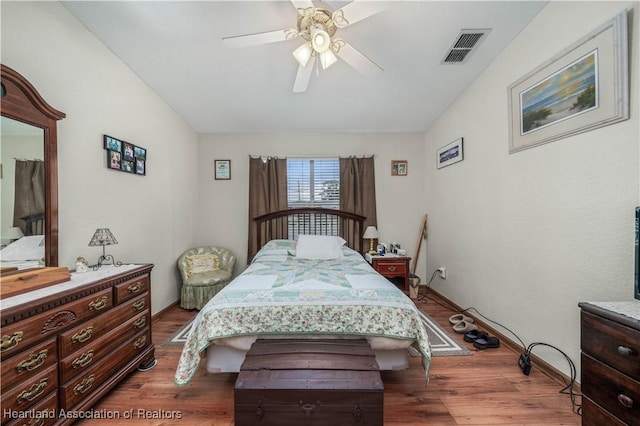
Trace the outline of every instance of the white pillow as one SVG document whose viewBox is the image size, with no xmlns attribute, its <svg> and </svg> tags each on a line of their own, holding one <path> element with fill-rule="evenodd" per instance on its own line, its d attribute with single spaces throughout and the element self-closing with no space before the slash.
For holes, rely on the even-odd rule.
<svg viewBox="0 0 640 426">
<path fill-rule="evenodd" d="M 343 257 L 342 246 L 347 242 L 343 239 L 336 236 L 312 235 L 299 235 L 296 250 L 296 258 L 304 259 L 323 260 L 327 260 L 341 258 Z"/>
<path fill-rule="evenodd" d="M 45 257 L 44 245 L 41 245 L 44 239 L 44 235 L 37 235 L 35 236 L 26 236 L 21 238 L 10 244 L 0 251 L 0 259 L 4 261 L 12 261 L 39 260 Z"/>
</svg>

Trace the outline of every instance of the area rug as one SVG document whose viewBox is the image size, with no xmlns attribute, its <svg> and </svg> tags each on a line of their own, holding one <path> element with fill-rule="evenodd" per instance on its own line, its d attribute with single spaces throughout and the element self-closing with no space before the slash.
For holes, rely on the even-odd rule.
<svg viewBox="0 0 640 426">
<path fill-rule="evenodd" d="M 453 338 L 449 332 L 444 329 L 426 313 L 419 309 L 421 318 L 425 326 L 431 345 L 433 356 L 445 356 L 468 355 L 473 353 L 462 346 Z M 165 344 L 170 345 L 183 345 L 185 342 L 191 329 L 193 319 L 179 329 Z M 417 349 L 411 346 L 407 349 L 411 356 L 421 356 Z"/>
</svg>

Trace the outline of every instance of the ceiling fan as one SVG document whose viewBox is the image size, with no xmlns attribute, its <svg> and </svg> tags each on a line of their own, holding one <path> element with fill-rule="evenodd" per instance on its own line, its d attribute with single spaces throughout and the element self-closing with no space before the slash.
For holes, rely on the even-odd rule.
<svg viewBox="0 0 640 426">
<path fill-rule="evenodd" d="M 379 12 L 385 8 L 384 2 L 355 0 L 348 4 L 334 11 L 321 7 L 315 7 L 311 0 L 290 0 L 298 12 L 297 24 L 296 28 L 291 28 L 259 33 L 228 37 L 222 39 L 225 46 L 230 47 L 243 47 L 290 40 L 300 37 L 304 40 L 303 44 L 294 50 L 293 54 L 299 64 L 293 91 L 297 93 L 306 92 L 314 66 L 318 69 L 317 60 L 325 70 L 340 58 L 364 75 L 374 75 L 382 72 L 381 68 L 342 38 L 334 37 L 338 30 L 353 24 Z"/>
</svg>

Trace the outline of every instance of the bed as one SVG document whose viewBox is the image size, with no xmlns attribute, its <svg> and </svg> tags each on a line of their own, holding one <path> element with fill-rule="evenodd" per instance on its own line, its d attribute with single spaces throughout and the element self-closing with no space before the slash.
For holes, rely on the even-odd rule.
<svg viewBox="0 0 640 426">
<path fill-rule="evenodd" d="M 22 269 L 44 266 L 45 249 L 44 244 L 44 235 L 34 235 L 30 236 L 25 236 L 11 243 L 0 250 L 0 267 L 12 267 Z"/>
<path fill-rule="evenodd" d="M 407 348 L 412 345 L 421 353 L 426 379 L 428 379 L 431 351 L 425 327 L 412 300 L 368 264 L 360 252 L 363 246 L 363 217 L 340 211 L 315 208 L 288 210 L 255 218 L 260 249 L 247 269 L 208 302 L 196 316 L 182 351 L 175 374 L 175 383 L 180 386 L 188 384 L 200 366 L 201 357 L 206 356 L 205 368 L 209 373 L 238 372 L 246 352 L 257 338 L 330 338 L 343 339 L 366 338 L 374 351 L 381 370 L 408 369 Z"/>
</svg>

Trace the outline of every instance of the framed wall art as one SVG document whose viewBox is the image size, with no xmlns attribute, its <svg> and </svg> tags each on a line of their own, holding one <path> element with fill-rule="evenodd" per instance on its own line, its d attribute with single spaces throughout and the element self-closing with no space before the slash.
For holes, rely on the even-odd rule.
<svg viewBox="0 0 640 426">
<path fill-rule="evenodd" d="M 407 176 L 408 172 L 408 162 L 404 160 L 392 160 L 391 163 L 391 175 L 394 176 Z"/>
<path fill-rule="evenodd" d="M 215 178 L 217 180 L 231 180 L 231 175 L 230 164 L 231 160 L 214 160 Z"/>
<path fill-rule="evenodd" d="M 625 120 L 629 118 L 628 45 L 627 14 L 625 10 L 513 84 L 508 88 L 510 129 L 509 152 L 512 153 Z"/>
<path fill-rule="evenodd" d="M 107 135 L 103 135 L 103 146 L 107 153 L 107 167 L 113 170 L 117 170 L 139 175 L 146 175 L 146 162 L 147 150 L 143 148 Z"/>
<path fill-rule="evenodd" d="M 459 138 L 437 150 L 436 155 L 436 165 L 438 169 L 445 167 L 463 160 L 463 138 Z"/>
</svg>

